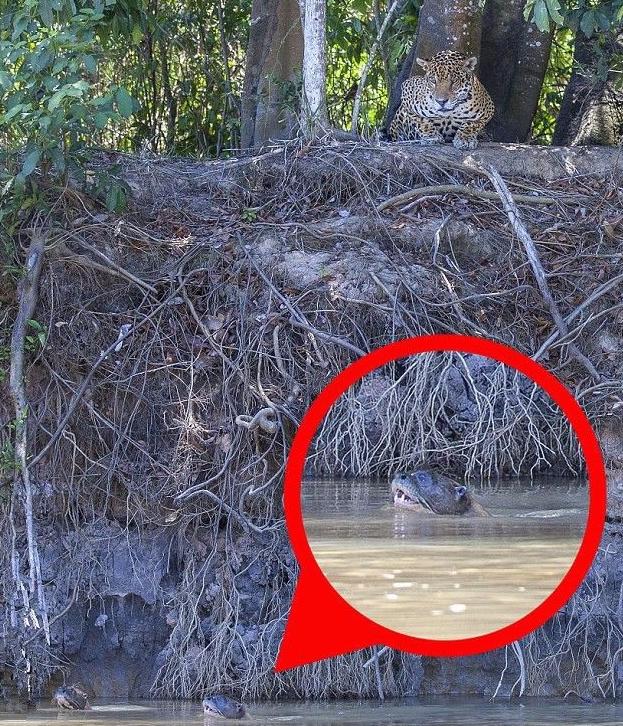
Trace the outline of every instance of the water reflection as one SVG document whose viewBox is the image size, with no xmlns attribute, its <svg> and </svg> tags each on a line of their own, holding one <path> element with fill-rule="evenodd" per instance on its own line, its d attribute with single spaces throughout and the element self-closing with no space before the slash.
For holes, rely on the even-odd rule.
<svg viewBox="0 0 623 726">
<path fill-rule="evenodd" d="M 344 724 L 355 726 L 491 726 L 550 726 L 578 726 L 582 725 L 611 726 L 623 724 L 623 705 L 597 703 L 576 705 L 565 702 L 527 701 L 523 704 L 493 703 L 474 699 L 452 700 L 433 703 L 419 703 L 410 699 L 381 704 L 374 702 L 340 702 L 274 703 L 250 705 L 248 716 L 239 723 L 249 726 L 268 726 L 282 724 L 297 726 L 338 726 Z M 138 704 L 117 705 L 113 704 L 101 705 L 96 702 L 92 711 L 59 714 L 48 705 L 27 714 L 0 713 L 0 723 L 4 726 L 41 726 L 57 722 L 80 726 L 99 724 L 110 726 L 202 726 L 211 726 L 217 722 L 204 722 L 201 706 L 197 703 L 142 702 Z"/>
</svg>

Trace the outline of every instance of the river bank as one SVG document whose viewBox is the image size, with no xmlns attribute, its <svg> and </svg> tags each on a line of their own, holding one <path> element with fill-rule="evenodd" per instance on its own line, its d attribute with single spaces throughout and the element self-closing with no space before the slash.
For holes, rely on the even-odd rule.
<svg viewBox="0 0 623 726">
<path fill-rule="evenodd" d="M 385 144 L 340 144 L 279 146 L 261 155 L 222 162 L 197 162 L 147 156 L 99 155 L 92 173 L 107 174 L 128 190 L 129 209 L 116 215 L 72 188 L 61 191 L 48 219 L 25 224 L 17 242 L 21 262 L 39 234 L 46 238 L 34 316 L 44 334 L 26 349 L 30 500 L 11 464 L 1 468 L 4 520 L 0 555 L 4 685 L 45 695 L 63 678 L 80 680 L 95 697 L 193 698 L 216 688 L 248 700 L 377 696 L 379 672 L 385 694 L 579 695 L 591 699 L 619 696 L 623 683 L 619 651 L 622 646 L 620 500 L 615 471 L 623 465 L 619 422 L 623 363 L 620 292 L 623 231 L 620 152 L 612 149 L 543 149 L 487 145 L 472 153 Z M 440 660 L 388 652 L 373 669 L 369 650 L 277 675 L 272 670 L 298 571 L 284 532 L 281 498 L 284 457 L 297 423 L 314 395 L 336 373 L 362 353 L 403 336 L 457 331 L 507 342 L 541 361 L 571 388 L 604 438 L 611 474 L 610 522 L 600 554 L 584 586 L 557 618 L 516 646 L 472 658 Z M 439 417 L 435 361 L 423 362 L 421 382 L 429 404 L 420 435 L 432 463 L 461 476 L 538 474 L 576 475 L 582 462 L 574 439 L 542 399 L 529 416 L 517 415 L 530 394 L 504 372 L 470 358 L 452 362 L 446 380 L 468 371 L 444 403 L 448 419 L 460 412 L 463 427 L 456 431 Z M 342 426 L 324 428 L 310 473 L 387 476 L 370 454 L 344 458 L 355 434 L 364 453 L 390 435 L 377 418 L 353 428 L 354 412 L 396 383 L 400 369 L 353 389 Z M 1 294 L 5 307 L 0 343 L 12 358 L 10 334 L 25 292 L 4 281 Z M 14 442 L 14 410 L 5 376 L 0 409 L 2 451 Z M 482 436 L 482 400 L 492 401 L 489 444 L 475 453 L 473 442 Z M 398 445 L 392 454 L 395 465 L 408 465 L 414 452 Z M 520 210 L 522 225 L 508 209 L 508 191 Z M 40 571 L 29 572 L 29 554 L 36 549 Z M 539 267 L 545 271 L 545 288 L 535 282 Z"/>
</svg>

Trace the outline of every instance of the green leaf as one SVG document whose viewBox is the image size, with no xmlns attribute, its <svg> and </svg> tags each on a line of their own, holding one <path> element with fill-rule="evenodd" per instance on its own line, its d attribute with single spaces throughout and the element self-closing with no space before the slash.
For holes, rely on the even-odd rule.
<svg viewBox="0 0 623 726">
<path fill-rule="evenodd" d="M 132 28 L 131 35 L 132 41 L 134 45 L 139 45 L 143 38 L 144 34 L 142 28 L 136 23 Z"/>
<path fill-rule="evenodd" d="M 48 110 L 53 111 L 59 107 L 63 100 L 67 97 L 81 98 L 85 90 L 89 89 L 89 84 L 85 81 L 81 80 L 71 84 L 66 85 L 61 88 L 55 93 L 53 95 L 48 103 Z"/>
<path fill-rule="evenodd" d="M 40 72 L 49 65 L 52 61 L 54 57 L 52 53 L 46 48 L 36 53 L 32 58 L 31 63 L 33 68 L 36 72 Z"/>
<path fill-rule="evenodd" d="M 586 36 L 590 37 L 595 29 L 595 23 L 594 12 L 591 10 L 584 12 L 580 21 L 580 28 Z"/>
<path fill-rule="evenodd" d="M 560 12 L 561 8 L 559 0 L 546 0 L 548 10 L 551 18 L 556 25 L 562 26 L 564 22 L 564 19 Z"/>
<path fill-rule="evenodd" d="M 23 11 L 17 14 L 16 14 L 13 20 L 13 27 L 12 40 L 15 42 L 24 31 L 27 27 L 29 22 L 29 18 L 27 14 Z"/>
<path fill-rule="evenodd" d="M 126 206 L 126 196 L 124 188 L 121 185 L 113 183 L 109 188 L 106 195 L 106 205 L 109 211 L 120 211 Z"/>
<path fill-rule="evenodd" d="M 25 178 L 29 176 L 36 168 L 40 158 L 41 154 L 40 149 L 35 149 L 26 155 L 20 174 Z"/>
<path fill-rule="evenodd" d="M 610 28 L 610 20 L 606 14 L 600 11 L 596 11 L 595 14 L 596 24 L 599 30 L 603 32 L 607 32 Z"/>
<path fill-rule="evenodd" d="M 66 167 L 65 158 L 63 153 L 60 148 L 56 147 L 50 149 L 48 153 L 49 153 L 52 163 L 54 169 L 60 174 L 64 174 Z"/>
<path fill-rule="evenodd" d="M 110 118 L 109 114 L 105 112 L 97 112 L 95 115 L 95 122 L 97 129 L 101 129 L 105 128 Z"/>
<path fill-rule="evenodd" d="M 48 110 L 53 111 L 58 108 L 67 94 L 67 90 L 65 86 L 52 95 L 48 104 Z"/>
<path fill-rule="evenodd" d="M 95 73 L 97 69 L 97 63 L 95 57 L 92 55 L 85 55 L 83 58 L 84 65 L 86 69 L 89 73 Z"/>
<path fill-rule="evenodd" d="M 548 10 L 544 0 L 536 0 L 534 7 L 534 21 L 538 29 L 542 32 L 547 32 L 549 29 L 549 24 L 550 22 Z"/>
<path fill-rule="evenodd" d="M 11 75 L 5 71 L 0 70 L 0 88 L 5 89 L 10 88 L 13 84 L 13 80 Z"/>
<path fill-rule="evenodd" d="M 16 116 L 22 111 L 28 107 L 24 104 L 17 104 L 13 107 L 3 115 L 2 120 L 5 123 L 9 121 Z"/>
<path fill-rule="evenodd" d="M 134 108 L 134 103 L 132 98 L 123 87 L 119 87 L 116 91 L 115 98 L 119 112 L 122 117 L 127 118 L 132 115 Z"/>
<path fill-rule="evenodd" d="M 39 0 L 39 14 L 44 24 L 48 27 L 52 26 L 54 22 L 54 18 L 51 0 Z"/>
<path fill-rule="evenodd" d="M 60 57 L 56 59 L 51 71 L 53 76 L 57 76 L 60 72 L 66 68 L 67 64 L 67 59 Z"/>
</svg>

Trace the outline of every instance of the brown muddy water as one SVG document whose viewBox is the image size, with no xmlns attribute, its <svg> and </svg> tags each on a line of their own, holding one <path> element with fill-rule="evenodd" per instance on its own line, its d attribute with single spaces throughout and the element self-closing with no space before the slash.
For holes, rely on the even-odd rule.
<svg viewBox="0 0 623 726">
<path fill-rule="evenodd" d="M 619 725 L 623 723 L 623 704 L 606 704 L 600 703 L 576 705 L 563 702 L 528 702 L 524 704 L 496 704 L 480 701 L 459 701 L 425 704 L 406 699 L 382 704 L 371 702 L 327 702 L 253 704 L 249 706 L 247 717 L 239 722 L 248 726 L 278 726 L 282 724 L 296 726 L 337 726 L 344 723 L 354 726 L 478 726 L 542 726 Z M 144 702 L 123 705 L 96 704 L 90 712 L 60 713 L 47 704 L 36 711 L 25 714 L 0 713 L 0 725 L 5 726 L 44 726 L 51 723 L 64 723 L 70 726 L 90 726 L 97 724 L 104 726 L 216 726 L 230 721 L 204 720 L 200 705 L 196 703 Z"/>
<path fill-rule="evenodd" d="M 445 640 L 483 635 L 513 622 L 535 608 L 555 589 L 575 558 L 583 534 L 587 510 L 587 489 L 584 481 L 547 479 L 533 482 L 512 481 L 473 487 L 474 493 L 493 516 L 489 518 L 442 517 L 393 508 L 388 482 L 307 480 L 303 483 L 302 494 L 305 527 L 314 556 L 334 588 L 360 612 L 388 628 L 418 637 Z"/>
</svg>

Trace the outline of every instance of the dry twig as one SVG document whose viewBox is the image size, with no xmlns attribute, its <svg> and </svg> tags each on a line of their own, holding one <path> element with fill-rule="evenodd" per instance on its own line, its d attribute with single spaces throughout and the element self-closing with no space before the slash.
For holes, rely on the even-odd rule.
<svg viewBox="0 0 623 726">
<path fill-rule="evenodd" d="M 424 196 L 432 196 L 450 194 L 458 196 L 464 196 L 486 200 L 495 200 L 500 197 L 497 193 L 479 189 L 461 184 L 445 184 L 418 187 L 390 198 L 378 205 L 376 209 L 380 212 L 392 207 L 403 205 L 416 200 Z M 523 194 L 514 194 L 510 196 L 515 203 L 543 205 L 552 205 L 558 203 L 576 203 L 589 199 L 575 195 L 568 195 L 559 197 L 541 196 L 535 196 Z"/>
</svg>

